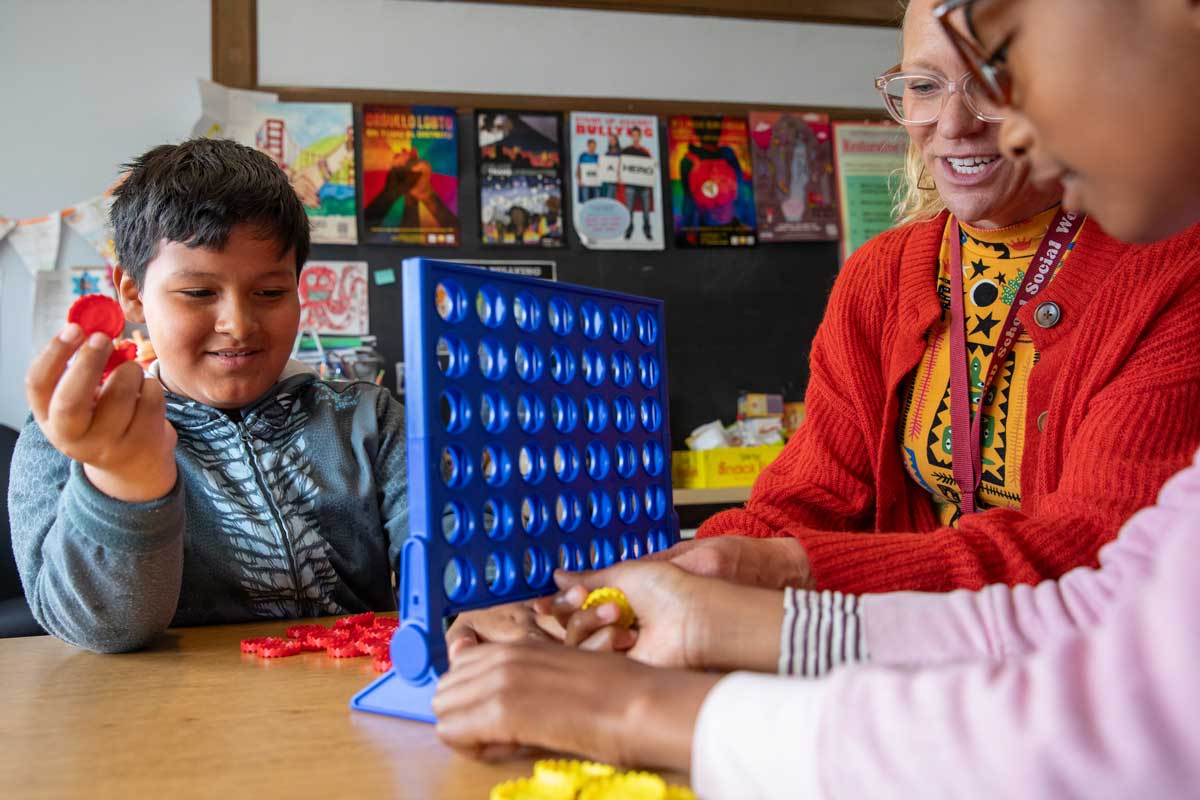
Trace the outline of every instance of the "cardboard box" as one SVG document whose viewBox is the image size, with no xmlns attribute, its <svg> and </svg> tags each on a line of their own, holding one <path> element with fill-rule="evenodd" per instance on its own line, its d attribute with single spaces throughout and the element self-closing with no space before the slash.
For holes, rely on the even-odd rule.
<svg viewBox="0 0 1200 800">
<path fill-rule="evenodd" d="M 796 432 L 804 421 L 806 414 L 806 408 L 804 402 L 789 402 L 784 405 L 783 426 L 785 434 L 789 437 Z"/>
<path fill-rule="evenodd" d="M 782 416 L 784 409 L 784 400 L 781 394 L 745 393 L 738 396 L 737 407 L 737 414 L 739 419 L 744 419 L 760 417 Z"/>
<path fill-rule="evenodd" d="M 723 448 L 701 451 L 675 451 L 672 455 L 672 479 L 674 488 L 719 488 L 752 485 L 760 472 L 779 455 L 784 445 L 766 445 L 754 447 Z"/>
</svg>

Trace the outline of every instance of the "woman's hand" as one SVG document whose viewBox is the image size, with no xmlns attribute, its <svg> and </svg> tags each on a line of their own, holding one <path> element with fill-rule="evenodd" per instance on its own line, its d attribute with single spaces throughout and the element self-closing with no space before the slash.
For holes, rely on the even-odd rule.
<svg viewBox="0 0 1200 800">
<path fill-rule="evenodd" d="M 482 645 L 462 650 L 449 673 L 441 677 L 433 703 L 439 738 L 458 751 L 475 758 L 494 759 L 511 755 L 520 747 L 543 748 L 616 764 L 683 770 L 689 769 L 693 730 L 701 704 L 720 675 L 656 669 L 613 654 L 596 654 L 550 644 L 535 643 L 520 645 Z"/>
<path fill-rule="evenodd" d="M 743 585 L 774 589 L 789 587 L 808 589 L 813 587 L 813 580 L 807 555 L 802 545 L 790 536 L 764 539 L 741 536 L 721 536 L 682 542 L 669 549 L 645 556 L 642 560 L 657 561 L 669 561 L 686 571 L 699 576 L 719 578 Z"/>
<path fill-rule="evenodd" d="M 748 669 L 774 672 L 778 659 L 783 607 L 781 592 L 736 585 L 720 580 L 695 576 L 668 562 L 643 560 L 625 562 L 601 571 L 576 573 L 559 571 L 554 576 L 561 594 L 533 601 L 536 612 L 553 614 L 564 629 L 563 643 L 590 651 L 625 651 L 632 658 L 653 666 L 696 669 Z M 622 590 L 638 618 L 633 628 L 627 630 L 615 625 L 621 609 L 613 602 L 582 611 L 581 607 L 590 591 L 606 586 Z"/>
</svg>

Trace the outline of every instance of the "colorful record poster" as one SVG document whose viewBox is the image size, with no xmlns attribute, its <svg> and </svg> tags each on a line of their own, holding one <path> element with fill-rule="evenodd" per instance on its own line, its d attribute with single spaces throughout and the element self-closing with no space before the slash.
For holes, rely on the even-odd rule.
<svg viewBox="0 0 1200 800">
<path fill-rule="evenodd" d="M 572 112 L 570 118 L 572 181 L 574 187 L 573 219 L 576 232 L 584 246 L 593 249 L 656 250 L 664 248 L 657 116 Z"/>
<path fill-rule="evenodd" d="M 750 112 L 749 123 L 759 241 L 764 242 L 784 242 L 837 240 L 839 236 L 838 211 L 835 194 L 831 129 L 828 115 L 814 113 Z"/>
<path fill-rule="evenodd" d="M 243 124 L 232 124 L 230 130 L 239 139 L 272 157 L 285 171 L 308 213 L 313 243 L 354 244 L 357 240 L 353 109 L 350 103 L 268 103 L 257 104 Z"/>
<path fill-rule="evenodd" d="M 746 119 L 727 116 L 671 116 L 668 125 L 669 167 L 676 244 L 682 246 L 743 246 L 756 244 L 756 219 Z"/>
<path fill-rule="evenodd" d="M 460 240 L 458 209 L 458 164 L 457 123 L 454 109 L 446 107 L 367 105 L 363 107 L 363 181 L 362 190 L 364 242 L 376 244 L 416 244 L 430 246 L 456 246 Z"/>
<path fill-rule="evenodd" d="M 909 141 L 907 133 L 901 126 L 890 123 L 859 123 L 837 122 L 833 125 L 835 162 L 839 190 L 843 261 L 860 246 L 873 237 L 893 227 L 894 175 L 903 168 Z"/>
<path fill-rule="evenodd" d="M 518 245 L 552 247 L 563 247 L 563 195 L 561 117 L 554 113 L 527 113 L 512 111 L 476 111 L 482 239 L 483 245 Z"/>
</svg>

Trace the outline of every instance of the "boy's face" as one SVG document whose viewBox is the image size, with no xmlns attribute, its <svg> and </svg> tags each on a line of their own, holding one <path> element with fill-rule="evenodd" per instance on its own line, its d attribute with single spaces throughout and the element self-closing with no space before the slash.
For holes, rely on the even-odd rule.
<svg viewBox="0 0 1200 800">
<path fill-rule="evenodd" d="M 192 249 L 178 242 L 164 242 L 149 264 L 140 292 L 129 275 L 117 274 L 121 300 L 127 319 L 146 324 L 159 362 L 161 381 L 170 391 L 219 409 L 240 409 L 263 395 L 277 381 L 291 353 L 298 328 L 300 312 L 294 251 L 279 257 L 276 242 L 256 238 L 253 227 L 241 224 L 232 230 L 225 250 Z"/>
</svg>

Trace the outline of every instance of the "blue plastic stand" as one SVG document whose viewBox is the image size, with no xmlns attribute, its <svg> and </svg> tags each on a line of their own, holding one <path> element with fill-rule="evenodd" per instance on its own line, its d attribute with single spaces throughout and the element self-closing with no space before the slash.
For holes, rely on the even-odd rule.
<svg viewBox="0 0 1200 800">
<path fill-rule="evenodd" d="M 406 259 L 403 265 L 403 307 L 410 520 L 410 536 L 400 553 L 398 605 L 401 623 L 391 642 L 392 670 L 354 696 L 352 709 L 429 722 L 436 721 L 429 705 L 439 677 L 448 667 L 443 624 L 450 615 L 553 593 L 552 569 L 593 569 L 664 549 L 678 542 L 678 524 L 672 504 L 663 302 L 426 259 Z"/>
</svg>

